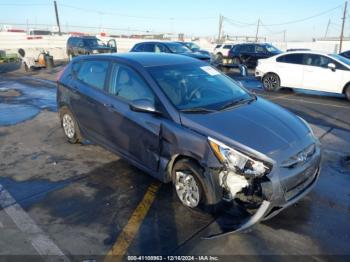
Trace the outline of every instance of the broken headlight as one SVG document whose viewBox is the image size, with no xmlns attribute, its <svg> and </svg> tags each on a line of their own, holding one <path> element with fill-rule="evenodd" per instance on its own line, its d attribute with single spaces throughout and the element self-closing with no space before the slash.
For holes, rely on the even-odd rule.
<svg viewBox="0 0 350 262">
<path fill-rule="evenodd" d="M 227 169 L 239 174 L 250 177 L 261 177 L 269 172 L 270 168 L 260 161 L 252 159 L 252 158 L 234 149 L 233 149 L 218 141 L 209 137 L 208 139 L 211 147 L 219 161 L 224 164 Z"/>
</svg>

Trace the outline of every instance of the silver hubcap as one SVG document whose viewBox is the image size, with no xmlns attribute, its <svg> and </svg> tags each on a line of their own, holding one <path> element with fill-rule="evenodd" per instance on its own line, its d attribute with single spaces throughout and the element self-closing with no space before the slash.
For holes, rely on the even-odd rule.
<svg viewBox="0 0 350 262">
<path fill-rule="evenodd" d="M 69 114 L 65 114 L 63 117 L 62 122 L 64 131 L 66 136 L 70 139 L 74 138 L 75 132 L 74 122 L 72 118 Z"/>
<path fill-rule="evenodd" d="M 267 76 L 264 80 L 264 84 L 265 88 L 269 90 L 273 90 L 277 89 L 279 84 L 278 83 L 277 77 L 273 75 L 271 75 Z"/>
<path fill-rule="evenodd" d="M 195 179 L 191 174 L 187 174 L 181 171 L 177 171 L 179 172 L 176 172 L 176 177 L 175 186 L 177 194 L 181 202 L 185 205 L 192 208 L 197 207 L 199 203 L 200 199 L 199 187 L 198 186 Z"/>
</svg>

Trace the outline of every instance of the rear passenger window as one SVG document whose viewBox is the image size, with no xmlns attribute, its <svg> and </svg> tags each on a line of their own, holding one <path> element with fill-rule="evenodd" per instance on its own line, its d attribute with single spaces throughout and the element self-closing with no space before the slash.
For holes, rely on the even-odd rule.
<svg viewBox="0 0 350 262">
<path fill-rule="evenodd" d="M 232 47 L 232 45 L 225 45 L 224 44 L 223 49 L 231 49 Z"/>
<path fill-rule="evenodd" d="M 255 49 L 256 53 L 265 53 L 266 51 L 264 47 L 257 45 L 256 44 Z"/>
<path fill-rule="evenodd" d="M 152 44 L 141 44 L 136 47 L 136 51 L 141 52 L 154 52 L 154 45 Z"/>
<path fill-rule="evenodd" d="M 108 87 L 108 92 L 112 95 L 120 97 L 128 101 L 132 101 L 142 99 L 147 99 L 155 103 L 155 98 L 153 92 L 144 80 L 132 69 L 124 65 L 114 64 L 112 68 L 109 86 Z"/>
<path fill-rule="evenodd" d="M 89 85 L 98 89 L 103 90 L 106 77 L 108 68 L 109 62 L 105 61 L 84 61 L 73 66 L 73 69 L 76 73 L 76 77 L 81 81 Z"/>
<path fill-rule="evenodd" d="M 289 54 L 287 55 L 281 56 L 276 59 L 277 62 L 285 63 L 296 64 L 303 64 L 303 55 L 301 54 Z"/>
</svg>

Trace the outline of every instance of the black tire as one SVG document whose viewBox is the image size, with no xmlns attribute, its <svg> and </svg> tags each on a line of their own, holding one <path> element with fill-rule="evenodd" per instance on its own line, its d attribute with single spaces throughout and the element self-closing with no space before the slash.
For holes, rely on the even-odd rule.
<svg viewBox="0 0 350 262">
<path fill-rule="evenodd" d="M 222 64 L 223 62 L 223 55 L 220 53 L 219 52 L 216 56 L 215 62 L 218 64 Z"/>
<path fill-rule="evenodd" d="M 344 89 L 344 94 L 349 101 L 350 101 L 350 84 L 348 84 Z"/>
<path fill-rule="evenodd" d="M 23 64 L 24 70 L 25 72 L 29 72 L 30 70 L 30 69 L 26 63 Z"/>
<path fill-rule="evenodd" d="M 177 161 L 173 167 L 172 172 L 172 180 L 177 197 L 178 201 L 184 205 L 185 206 L 191 209 L 195 209 L 195 210 L 203 206 L 206 206 L 207 203 L 207 199 L 201 177 L 202 172 L 203 172 L 201 167 L 194 161 L 189 159 L 182 159 L 178 161 Z M 180 199 L 176 185 L 177 176 L 176 172 L 182 172 L 188 174 L 190 174 L 193 178 L 198 188 L 199 194 L 198 204 L 195 206 L 191 206 L 187 205 Z"/>
<path fill-rule="evenodd" d="M 68 57 L 69 62 L 71 62 L 72 61 L 74 57 L 72 53 L 70 53 L 69 52 Z"/>
<path fill-rule="evenodd" d="M 59 111 L 61 126 L 63 129 L 64 134 L 66 138 L 69 143 L 74 144 L 78 143 L 82 141 L 82 138 L 80 130 L 78 125 L 73 115 L 67 107 L 61 107 Z M 67 131 L 67 130 L 64 125 L 67 118 L 70 118 L 72 122 L 74 129 L 74 130 L 72 133 Z"/>
<path fill-rule="evenodd" d="M 263 77 L 262 82 L 263 85 L 265 90 L 268 91 L 276 91 L 280 89 L 281 88 L 280 83 L 280 79 L 278 75 L 273 73 L 268 73 Z"/>
</svg>

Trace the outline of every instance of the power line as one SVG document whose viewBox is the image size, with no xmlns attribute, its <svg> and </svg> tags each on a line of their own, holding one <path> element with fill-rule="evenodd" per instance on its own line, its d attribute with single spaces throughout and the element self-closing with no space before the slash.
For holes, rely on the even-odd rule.
<svg viewBox="0 0 350 262">
<path fill-rule="evenodd" d="M 342 5 L 340 5 L 338 6 L 333 8 L 311 16 L 304 18 L 290 21 L 281 23 L 269 24 L 265 25 L 268 26 L 279 26 L 293 24 L 302 22 L 316 18 L 332 12 L 342 7 Z"/>
<path fill-rule="evenodd" d="M 78 7 L 70 5 L 62 4 L 59 5 L 66 8 L 68 8 L 73 9 L 85 12 L 94 13 L 96 13 L 102 15 L 107 15 L 125 17 L 139 19 L 161 20 L 175 20 L 173 19 L 180 20 L 205 20 L 218 19 L 215 17 L 170 17 L 172 18 L 167 17 L 141 16 L 131 15 L 120 13 L 112 12 L 108 12 Z"/>
</svg>

